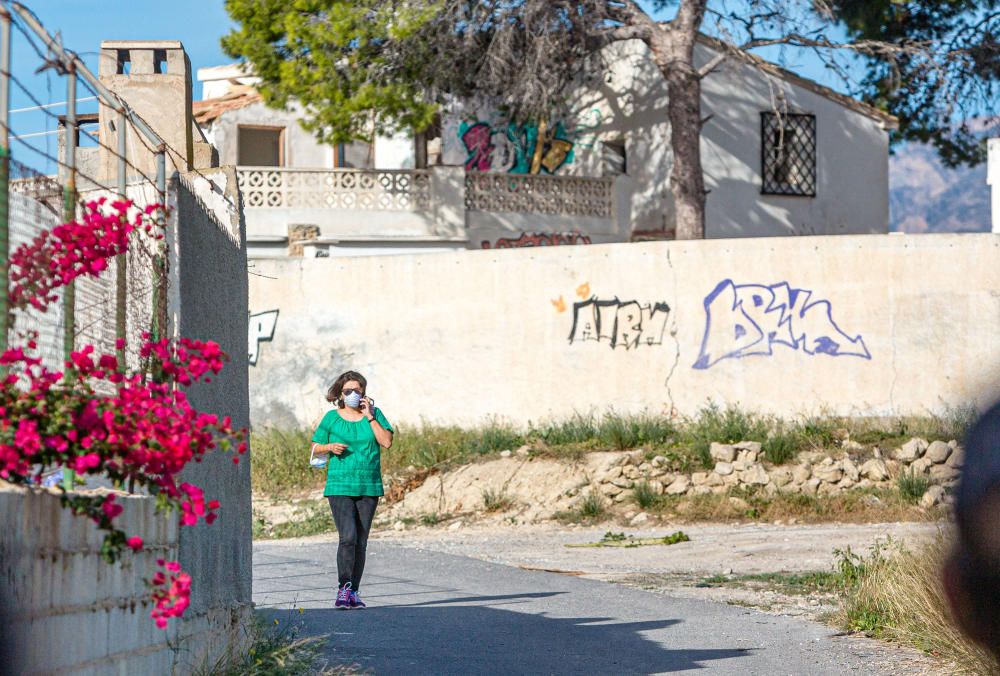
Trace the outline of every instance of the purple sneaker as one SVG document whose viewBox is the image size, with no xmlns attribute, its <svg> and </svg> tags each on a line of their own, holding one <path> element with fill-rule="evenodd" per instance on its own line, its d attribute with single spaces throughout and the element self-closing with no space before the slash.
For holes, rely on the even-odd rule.
<svg viewBox="0 0 1000 676">
<path fill-rule="evenodd" d="M 349 598 L 350 608 L 359 608 L 361 609 L 366 608 L 366 604 L 361 600 L 359 594 L 352 590 L 349 593 Z"/>
<path fill-rule="evenodd" d="M 337 600 L 336 598 L 335 607 L 339 609 L 347 609 L 353 607 L 352 598 L 354 595 L 350 588 L 352 583 L 348 583 L 338 589 Z"/>
</svg>

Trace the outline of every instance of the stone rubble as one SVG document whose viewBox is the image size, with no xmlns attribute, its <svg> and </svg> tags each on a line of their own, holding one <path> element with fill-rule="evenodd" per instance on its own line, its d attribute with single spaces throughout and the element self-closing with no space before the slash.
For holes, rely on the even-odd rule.
<svg viewBox="0 0 1000 676">
<path fill-rule="evenodd" d="M 712 442 L 708 453 L 714 462 L 713 470 L 679 474 L 667 471 L 670 462 L 663 456 L 657 456 L 648 462 L 642 454 L 621 454 L 618 463 L 592 477 L 599 491 L 618 503 L 630 499 L 637 485 L 645 481 L 657 495 L 697 495 L 711 492 L 722 493 L 741 486 L 758 487 L 770 494 L 780 491 L 810 495 L 828 496 L 856 488 L 888 488 L 894 486 L 899 475 L 907 472 L 928 478 L 930 487 L 919 503 L 926 508 L 949 503 L 951 490 L 960 473 L 963 451 L 958 442 L 928 441 L 913 437 L 896 449 L 887 452 L 877 447 L 869 450 L 856 444 L 849 447 L 845 444 L 836 451 L 805 451 L 798 455 L 796 464 L 773 466 L 765 460 L 760 443 L 746 441 L 730 444 Z"/>
</svg>

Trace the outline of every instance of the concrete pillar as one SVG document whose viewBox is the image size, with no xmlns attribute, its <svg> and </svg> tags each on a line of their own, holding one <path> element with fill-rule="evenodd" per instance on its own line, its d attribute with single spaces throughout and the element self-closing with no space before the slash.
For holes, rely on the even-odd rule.
<svg viewBox="0 0 1000 676">
<path fill-rule="evenodd" d="M 992 233 L 1000 233 L 1000 138 L 993 138 L 988 140 L 988 157 L 987 184 L 991 186 Z"/>
<path fill-rule="evenodd" d="M 449 237 L 466 237 L 465 180 L 465 171 L 463 166 L 435 166 L 430 169 L 431 173 L 431 200 L 434 217 L 434 234 Z"/>
<path fill-rule="evenodd" d="M 635 183 L 633 178 L 626 174 L 622 174 L 615 177 L 612 192 L 612 215 L 614 232 L 620 237 L 620 241 L 629 241 L 632 233 L 632 217 L 631 213 L 633 197 L 635 190 Z"/>
</svg>

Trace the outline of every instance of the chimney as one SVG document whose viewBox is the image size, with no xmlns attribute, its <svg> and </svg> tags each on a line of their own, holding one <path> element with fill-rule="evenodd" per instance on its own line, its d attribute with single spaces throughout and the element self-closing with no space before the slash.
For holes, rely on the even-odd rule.
<svg viewBox="0 0 1000 676">
<path fill-rule="evenodd" d="M 101 81 L 108 89 L 122 97 L 137 114 L 170 146 L 167 151 L 167 173 L 218 165 L 217 159 L 213 162 L 212 150 L 194 123 L 192 112 L 192 83 L 190 61 L 180 41 L 105 41 L 101 43 L 98 74 Z M 155 148 L 147 150 L 148 141 L 127 124 L 127 158 L 149 177 L 155 176 Z M 102 104 L 99 115 L 101 143 L 113 149 L 118 147 L 118 114 Z M 104 178 L 110 180 L 117 175 L 117 157 L 102 147 L 100 167 Z M 134 169 L 128 168 L 130 180 L 138 176 Z"/>
</svg>

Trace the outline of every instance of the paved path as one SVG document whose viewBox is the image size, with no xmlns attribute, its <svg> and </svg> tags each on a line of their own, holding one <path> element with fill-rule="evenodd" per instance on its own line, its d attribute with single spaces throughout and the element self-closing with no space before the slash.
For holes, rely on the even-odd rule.
<svg viewBox="0 0 1000 676">
<path fill-rule="evenodd" d="M 721 674 L 793 674 L 900 673 L 898 664 L 889 663 L 885 650 L 873 642 L 834 637 L 829 628 L 794 618 L 769 615 L 739 607 L 672 597 L 570 576 L 525 570 L 469 558 L 371 541 L 362 595 L 371 606 L 365 611 L 334 610 L 336 579 L 335 542 L 328 539 L 307 540 L 262 542 L 254 544 L 254 601 L 272 619 L 301 626 L 302 635 L 329 634 L 328 655 L 333 663 L 355 663 L 378 674 L 640 674 L 700 670 Z"/>
</svg>

